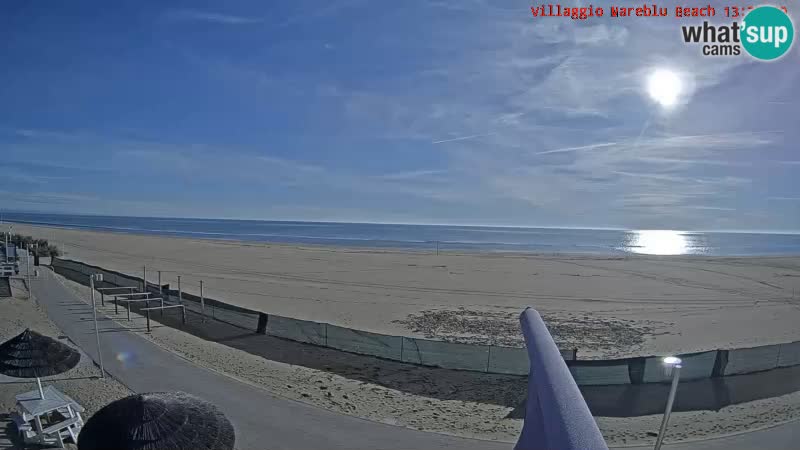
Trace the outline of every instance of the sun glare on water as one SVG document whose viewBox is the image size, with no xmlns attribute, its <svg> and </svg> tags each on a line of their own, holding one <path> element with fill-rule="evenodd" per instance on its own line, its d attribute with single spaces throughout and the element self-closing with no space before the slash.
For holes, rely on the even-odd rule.
<svg viewBox="0 0 800 450">
<path fill-rule="evenodd" d="M 632 232 L 633 236 L 629 244 L 630 251 L 637 253 L 651 255 L 682 255 L 689 252 L 689 243 L 687 238 L 682 232 L 670 230 L 639 230 Z"/>
</svg>

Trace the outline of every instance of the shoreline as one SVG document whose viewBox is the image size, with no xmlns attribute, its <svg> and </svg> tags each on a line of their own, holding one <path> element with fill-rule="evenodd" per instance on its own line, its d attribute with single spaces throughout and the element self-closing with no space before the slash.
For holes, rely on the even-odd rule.
<svg viewBox="0 0 800 450">
<path fill-rule="evenodd" d="M 698 255 L 671 256 L 486 253 L 429 252 L 219 240 L 16 225 L 15 232 L 46 238 L 65 252 L 64 257 L 139 277 L 146 265 L 149 282 L 156 284 L 161 270 L 161 282 L 175 288 L 180 274 L 182 291 L 196 295 L 203 280 L 205 297 L 264 313 L 342 326 L 381 334 L 493 345 L 517 345 L 521 340 L 516 316 L 527 306 L 533 306 L 547 318 L 558 342 L 568 348 L 578 347 L 581 359 L 609 359 L 759 346 L 800 340 L 800 332 L 795 325 L 800 319 L 800 257 L 782 256 L 713 257 Z"/>
<path fill-rule="evenodd" d="M 215 238 L 160 234 L 155 232 L 148 233 L 144 230 L 119 231 L 79 226 L 55 225 L 44 225 L 4 220 L 4 223 L 10 223 L 19 226 L 69 231 L 76 231 L 109 235 L 136 236 L 167 239 L 197 240 L 215 243 L 222 245 L 280 247 L 301 250 L 339 251 L 357 253 L 374 253 L 419 254 L 427 255 L 436 253 L 435 248 L 394 247 L 390 246 L 351 246 L 336 244 L 295 243 L 276 241 L 245 240 L 230 238 Z M 713 260 L 722 259 L 787 259 L 800 258 L 800 253 L 770 254 L 712 255 L 694 253 L 665 255 L 638 253 L 621 250 L 617 252 L 573 252 L 567 251 L 541 252 L 522 250 L 517 251 L 505 250 L 488 250 L 482 251 L 455 247 L 451 249 L 440 249 L 440 253 L 453 256 L 483 256 L 543 258 L 562 257 L 594 258 L 601 259 L 705 259 Z M 761 232 L 716 231 L 712 233 L 781 235 L 792 236 L 800 233 L 780 232 Z M 622 229 L 596 229 L 600 231 L 634 231 Z M 686 233 L 706 233 L 709 231 L 689 231 Z M 349 224 L 346 222 L 318 222 L 325 223 Z M 494 227 L 499 228 L 523 228 L 521 227 Z M 437 241 L 446 245 L 447 241 Z M 238 219 L 219 219 L 234 221 Z M 596 230 L 588 228 L 579 230 Z M 436 241 L 428 241 L 433 245 Z"/>
</svg>

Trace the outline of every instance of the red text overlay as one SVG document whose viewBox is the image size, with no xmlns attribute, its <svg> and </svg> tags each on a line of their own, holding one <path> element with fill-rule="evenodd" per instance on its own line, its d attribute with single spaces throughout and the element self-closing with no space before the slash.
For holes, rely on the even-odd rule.
<svg viewBox="0 0 800 450">
<path fill-rule="evenodd" d="M 610 17 L 614 18 L 633 17 L 664 17 L 687 18 L 706 18 L 718 16 L 734 18 L 743 17 L 751 10 L 762 5 L 745 5 L 713 6 L 709 5 L 700 7 L 694 6 L 663 7 L 656 4 L 645 4 L 636 7 L 626 6 L 617 6 L 595 7 L 591 5 L 584 7 L 565 7 L 558 4 L 539 4 L 531 7 L 532 16 L 537 18 L 554 17 L 569 18 L 575 20 L 585 20 L 597 17 Z M 782 11 L 789 13 L 785 6 L 781 6 Z"/>
</svg>

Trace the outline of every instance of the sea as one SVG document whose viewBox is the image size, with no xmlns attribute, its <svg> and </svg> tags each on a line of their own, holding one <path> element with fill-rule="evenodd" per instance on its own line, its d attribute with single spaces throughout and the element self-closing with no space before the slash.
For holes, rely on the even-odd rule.
<svg viewBox="0 0 800 450">
<path fill-rule="evenodd" d="M 386 248 L 431 251 L 512 252 L 555 254 L 569 253 L 578 254 L 620 255 L 631 254 L 670 255 L 742 256 L 765 255 L 800 255 L 800 233 L 722 232 L 667 230 L 622 230 L 600 229 L 393 224 L 250 220 L 132 217 L 2 212 L 2 221 L 7 222 L 109 232 L 251 242 L 329 245 L 353 247 Z"/>
</svg>

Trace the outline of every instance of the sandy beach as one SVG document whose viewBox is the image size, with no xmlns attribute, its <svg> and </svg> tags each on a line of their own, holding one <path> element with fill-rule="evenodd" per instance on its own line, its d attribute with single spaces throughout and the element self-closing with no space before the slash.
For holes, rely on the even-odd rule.
<svg viewBox="0 0 800 450">
<path fill-rule="evenodd" d="M 560 345 L 578 348 L 580 357 L 618 357 L 763 345 L 800 340 L 800 257 L 691 257 L 550 255 L 431 253 L 215 241 L 125 234 L 15 225 L 15 232 L 46 238 L 60 247 L 64 257 L 139 276 L 146 264 L 149 282 L 157 282 L 157 270 L 162 271 L 162 282 L 177 286 L 177 275 L 182 275 L 182 290 L 196 294 L 203 279 L 206 297 L 264 312 L 389 334 L 419 336 L 466 342 L 521 345 L 516 316 L 526 306 L 534 306 L 543 314 Z"/>
<path fill-rule="evenodd" d="M 223 343 L 204 339 L 164 325 L 155 324 L 152 333 L 145 333 L 142 317 L 134 313 L 132 322 L 127 322 L 125 312 L 116 313 L 109 303 L 100 311 L 135 333 L 199 365 L 262 388 L 281 396 L 340 413 L 404 427 L 474 438 L 514 442 L 523 424 L 519 412 L 526 394 L 526 377 L 480 373 L 416 366 L 290 342 L 265 336 L 242 335 L 240 329 L 221 330 L 233 336 Z M 728 406 L 718 411 L 681 412 L 673 414 L 669 441 L 706 438 L 740 432 L 800 418 L 800 392 L 787 395 Z M 85 355 L 80 365 L 68 374 L 46 380 L 82 403 L 90 414 L 106 403 L 128 394 L 128 389 L 111 378 L 104 380 L 94 379 L 97 369 Z M 61 334 L 34 300 L 27 300 L 20 280 L 14 280 L 14 298 L 0 299 L 0 338 L 8 338 L 27 326 L 57 338 Z M 650 444 L 661 420 L 661 415 L 638 417 L 595 417 L 609 445 Z M 0 384 L 0 408 L 7 411 L 13 408 L 13 393 L 33 388 L 33 384 L 12 379 L 13 383 Z M 90 296 L 88 288 L 59 276 L 61 281 L 86 302 Z M 267 357 L 289 353 L 296 363 L 288 363 L 281 357 Z M 248 345 L 255 345 L 268 352 L 261 356 Z M 0 441 L 12 444 L 5 435 Z M 260 339 L 270 340 L 266 347 Z"/>
<path fill-rule="evenodd" d="M 141 336 L 202 366 L 263 388 L 277 395 L 336 412 L 379 422 L 421 430 L 479 439 L 516 442 L 523 423 L 521 413 L 527 393 L 527 377 L 452 370 L 411 365 L 296 343 L 266 336 L 244 335 L 234 326 L 220 332 L 230 337 L 215 342 L 157 323 L 149 334 L 144 332 L 144 318 L 135 313 L 131 322 L 126 321 L 126 312 L 114 313 L 114 307 L 108 304 L 100 311 Z M 717 411 L 678 412 L 672 415 L 667 442 L 708 438 L 756 429 L 800 418 L 800 391 L 785 395 L 727 406 Z M 658 414 L 638 417 L 595 417 L 606 441 L 612 446 L 650 444 L 663 416 Z M 84 299 L 89 299 L 89 288 L 59 276 L 63 283 Z M 218 323 L 212 326 L 225 328 L 226 324 Z"/>
</svg>

